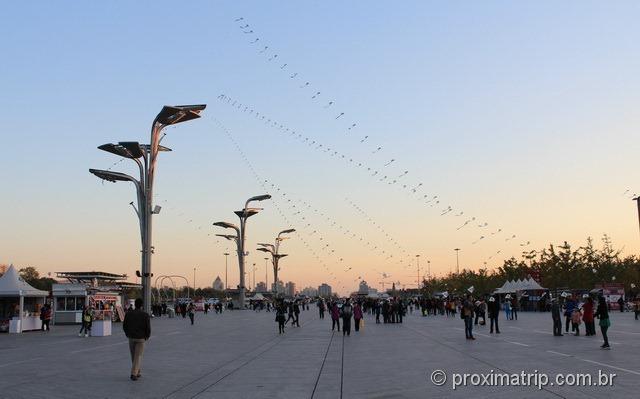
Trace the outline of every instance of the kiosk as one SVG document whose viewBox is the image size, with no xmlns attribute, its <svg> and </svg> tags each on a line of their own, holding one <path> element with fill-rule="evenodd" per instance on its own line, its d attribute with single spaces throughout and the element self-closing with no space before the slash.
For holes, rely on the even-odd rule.
<svg viewBox="0 0 640 399">
<path fill-rule="evenodd" d="M 8 323 L 8 333 L 20 333 L 31 330 L 40 330 L 42 325 L 40 318 L 40 309 L 50 293 L 34 288 L 23 280 L 15 269 L 12 264 L 2 277 L 0 277 L 0 320 L 4 326 Z"/>
</svg>

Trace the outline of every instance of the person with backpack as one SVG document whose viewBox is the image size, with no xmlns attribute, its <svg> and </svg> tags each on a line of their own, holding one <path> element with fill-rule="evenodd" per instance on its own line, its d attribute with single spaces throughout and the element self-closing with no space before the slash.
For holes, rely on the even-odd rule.
<svg viewBox="0 0 640 399">
<path fill-rule="evenodd" d="M 351 304 L 349 299 L 347 299 L 341 310 L 341 315 L 343 323 L 343 336 L 346 335 L 350 336 L 351 326 L 351 318 L 353 314 L 353 308 Z"/>
</svg>

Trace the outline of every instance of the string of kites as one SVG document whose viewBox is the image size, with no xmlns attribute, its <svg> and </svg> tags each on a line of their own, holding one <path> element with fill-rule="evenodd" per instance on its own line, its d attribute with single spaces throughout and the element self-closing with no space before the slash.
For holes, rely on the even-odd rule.
<svg viewBox="0 0 640 399">
<path fill-rule="evenodd" d="M 297 200 L 280 188 L 275 183 L 263 178 L 256 172 L 255 168 L 229 130 L 217 120 L 215 120 L 219 127 L 223 130 L 245 162 L 262 188 L 273 193 L 274 204 L 279 213 L 287 223 L 297 226 L 306 231 L 308 236 L 317 236 L 321 246 L 320 250 L 316 250 L 302 234 L 298 229 L 295 233 L 303 244 L 330 275 L 336 277 L 333 272 L 320 256 L 320 251 L 334 258 L 336 265 L 344 268 L 343 272 L 356 272 L 352 266 L 344 265 L 344 258 L 339 256 L 317 227 L 313 225 L 303 213 L 308 211 L 319 216 L 330 226 L 356 242 L 379 255 L 385 256 L 384 261 L 392 259 L 394 255 L 373 242 L 369 241 L 348 229 L 322 211 L 314 207 L 309 203 L 303 200 Z M 282 197 L 284 204 L 290 208 L 292 216 L 300 219 L 299 223 L 291 223 L 277 202 L 278 195 Z M 354 281 L 362 280 L 362 276 L 358 276 Z M 401 259 L 395 263 L 402 265 L 403 260 Z"/>
<path fill-rule="evenodd" d="M 375 177 L 377 181 L 381 182 L 389 178 L 386 175 L 379 179 L 376 176 L 381 173 L 363 162 L 359 162 L 349 157 L 345 154 L 322 143 L 298 131 L 292 129 L 264 115 L 260 116 L 260 112 L 255 112 L 254 116 L 264 123 L 269 127 L 277 129 L 282 133 L 314 149 L 328 154 L 332 157 L 344 160 L 345 162 L 353 167 L 365 169 L 369 172 L 370 177 Z M 415 185 L 405 184 L 401 185 L 402 189 L 409 189 L 412 196 L 416 193 L 420 202 L 432 208 L 440 202 L 438 195 L 430 196 L 426 194 L 417 194 L 416 192 L 424 186 L 421 182 Z M 222 94 L 217 97 L 224 104 L 228 104 L 244 113 L 248 112 L 252 114 L 253 108 L 249 109 L 249 107 L 235 101 L 232 102 L 232 98 L 226 95 Z M 478 223 L 475 217 L 470 217 L 455 229 L 459 231 L 468 226 L 474 226 L 480 229 L 485 229 L 489 227 L 489 222 L 484 222 Z M 471 243 L 473 246 L 486 238 L 493 237 L 503 233 L 503 229 L 499 228 L 483 234 Z M 464 211 L 455 212 L 452 206 L 448 206 L 440 211 L 440 216 L 452 215 L 457 218 L 464 216 Z M 409 171 L 405 171 L 395 179 L 391 181 L 388 185 L 395 184 L 401 178 L 407 175 Z M 504 239 L 505 244 L 517 238 L 516 234 L 512 234 Z M 502 253 L 502 249 L 489 257 L 488 260 Z M 529 246 L 530 240 L 520 244 L 521 247 Z M 243 106 L 248 110 L 242 110 Z"/>
<path fill-rule="evenodd" d="M 289 72 L 291 69 L 288 62 L 284 62 L 276 51 L 259 38 L 256 33 L 244 17 L 238 17 L 233 22 L 240 23 L 239 27 L 244 34 L 251 34 L 257 36 L 248 43 L 251 45 L 258 45 L 258 53 L 264 57 L 267 62 L 283 62 L 280 66 L 278 70 Z M 400 179 L 408 174 L 407 170 L 394 179 L 393 177 L 385 176 L 377 170 L 373 170 L 372 176 L 381 176 L 380 181 L 388 180 L 387 184 L 392 185 L 398 183 Z M 304 81 L 299 87 L 301 89 L 307 89 L 311 88 L 311 82 L 302 80 L 301 74 L 297 71 L 290 74 L 289 78 Z M 425 195 L 421 198 L 427 203 L 432 202 L 432 207 L 440 202 L 437 195 L 431 198 Z M 313 101 L 321 99 L 322 94 L 322 90 L 314 90 L 310 98 Z M 403 190 L 409 188 L 413 194 L 423 186 L 421 182 L 419 184 L 410 188 L 410 185 L 402 185 Z M 318 143 L 306 137 L 303 138 L 311 147 L 317 144 L 316 149 L 323 148 L 323 144 Z M 453 207 L 449 206 L 440 212 L 442 216 L 454 212 Z M 336 101 L 332 99 L 324 104 L 323 108 L 327 109 L 335 105 Z M 348 124 L 347 133 L 353 130 L 358 126 L 357 122 L 352 122 Z M 257 113 L 256 117 L 268 123 L 272 121 L 264 115 Z M 475 221 L 475 217 L 466 221 L 458 230 L 463 228 Z M 484 234 L 471 243 L 474 245 L 487 238 Z M 345 112 L 338 112 L 334 119 L 341 119 L 345 116 Z M 375 154 L 383 150 L 382 146 L 376 146 L 372 153 Z M 509 242 L 517 237 L 513 234 L 505 238 L 505 242 Z M 344 154 L 340 154 L 336 151 L 333 151 L 332 156 L 339 155 L 343 159 L 347 159 Z M 394 158 L 385 163 L 384 167 L 389 166 L 397 160 Z M 490 234 L 491 237 L 502 232 L 502 229 L 498 229 Z M 255 111 L 244 105 L 244 112 L 248 112 L 252 113 Z M 481 228 L 487 227 L 488 223 L 484 222 L 477 226 Z M 359 142 L 364 143 L 370 137 L 366 135 Z M 529 240 L 519 245 L 522 247 L 529 245 Z M 489 259 L 501 253 L 501 250 L 492 255 Z M 457 212 L 455 216 L 462 216 L 464 212 Z M 272 127 L 278 127 L 277 122 L 273 122 Z M 331 152 L 330 148 L 325 147 L 325 152 Z M 238 103 L 238 109 L 242 109 L 243 105 Z M 349 162 L 354 162 L 349 157 Z M 284 125 L 278 126 L 282 129 Z M 231 98 L 227 98 L 229 103 Z M 285 131 L 290 131 L 286 127 Z M 236 105 L 237 101 L 232 104 Z"/>
</svg>

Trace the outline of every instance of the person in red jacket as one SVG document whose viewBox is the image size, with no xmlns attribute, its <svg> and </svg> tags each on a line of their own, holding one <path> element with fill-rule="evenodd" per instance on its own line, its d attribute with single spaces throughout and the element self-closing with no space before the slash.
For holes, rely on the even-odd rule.
<svg viewBox="0 0 640 399">
<path fill-rule="evenodd" d="M 583 320 L 585 324 L 586 334 L 588 336 L 593 336 L 597 333 L 595 332 L 594 311 L 594 305 L 592 297 L 588 297 L 582 308 L 583 314 Z"/>
<path fill-rule="evenodd" d="M 337 329 L 339 333 L 340 331 L 340 320 L 339 322 L 340 316 L 340 310 L 336 302 L 335 301 L 332 305 L 331 309 L 332 327 L 332 332 L 335 328 L 337 324 Z"/>
<path fill-rule="evenodd" d="M 362 317 L 363 319 L 363 314 L 361 306 L 358 302 L 354 306 L 353 314 L 355 331 L 358 332 L 360 328 L 360 324 Z"/>
</svg>

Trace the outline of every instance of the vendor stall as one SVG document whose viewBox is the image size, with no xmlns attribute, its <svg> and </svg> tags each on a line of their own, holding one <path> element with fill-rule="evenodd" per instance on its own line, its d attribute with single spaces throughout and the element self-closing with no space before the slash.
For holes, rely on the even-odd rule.
<svg viewBox="0 0 640 399">
<path fill-rule="evenodd" d="M 0 325 L 8 326 L 7 330 L 11 333 L 19 333 L 30 330 L 40 330 L 42 323 L 40 319 L 40 308 L 44 305 L 45 299 L 49 294 L 47 291 L 38 290 L 27 283 L 20 277 L 12 264 L 2 277 L 0 277 Z"/>
</svg>

